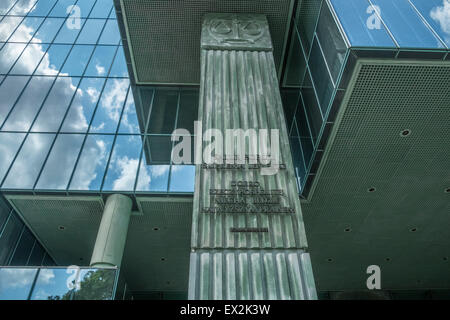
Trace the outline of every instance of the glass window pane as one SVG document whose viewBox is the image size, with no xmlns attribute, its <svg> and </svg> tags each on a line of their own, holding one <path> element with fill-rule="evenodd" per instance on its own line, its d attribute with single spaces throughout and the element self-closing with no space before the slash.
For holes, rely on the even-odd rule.
<svg viewBox="0 0 450 320">
<path fill-rule="evenodd" d="M 89 17 L 92 18 L 107 18 L 112 8 L 112 4 L 111 0 L 97 0 L 97 1 Z"/>
<path fill-rule="evenodd" d="M 36 189 L 44 189 L 61 190 L 66 189 L 77 158 L 84 138 L 83 135 L 68 134 L 66 135 L 63 134 L 58 136 L 36 186 Z"/>
<path fill-rule="evenodd" d="M 299 98 L 299 90 L 297 89 L 286 89 L 281 91 L 281 95 L 283 106 L 288 132 L 290 132 L 295 112 L 298 104 Z"/>
<path fill-rule="evenodd" d="M 34 183 L 50 148 L 52 142 L 54 138 L 54 134 L 30 134 L 27 138 L 6 179 L 2 187 L 4 188 L 19 189 L 29 189 L 33 187 Z"/>
<path fill-rule="evenodd" d="M 129 80 L 125 79 L 121 80 L 117 79 L 108 79 L 98 106 L 95 112 L 95 115 L 89 132 L 96 133 L 115 133 L 122 113 L 129 86 Z"/>
<path fill-rule="evenodd" d="M 95 50 L 93 54 L 88 67 L 86 71 L 85 76 L 107 76 L 109 70 L 116 51 L 117 47 L 109 46 L 96 46 Z"/>
<path fill-rule="evenodd" d="M 96 44 L 106 20 L 100 19 L 88 19 L 84 25 L 82 30 L 76 42 L 78 44 Z"/>
<path fill-rule="evenodd" d="M 95 0 L 78 0 L 76 4 L 79 8 L 80 6 L 80 11 L 81 17 L 86 18 L 89 14 L 95 2 Z"/>
<path fill-rule="evenodd" d="M 170 192 L 187 192 L 189 193 L 194 192 L 195 176 L 195 165 L 173 165 L 172 168 L 170 184 Z"/>
<path fill-rule="evenodd" d="M 72 190 L 100 190 L 101 185 L 107 163 L 113 143 L 114 136 L 110 135 L 89 135 L 86 140 L 71 182 L 69 189 Z"/>
<path fill-rule="evenodd" d="M 0 135 L 0 155 L 1 153 L 0 162 L 0 182 L 4 177 L 4 176 L 15 156 L 22 142 L 25 137 L 25 133 L 5 133 L 1 132 Z"/>
<path fill-rule="evenodd" d="M 26 265 L 32 249 L 34 244 L 35 239 L 34 237 L 28 229 L 29 228 L 25 228 L 23 233 L 22 234 L 13 256 L 9 265 L 14 266 L 24 266 Z"/>
<path fill-rule="evenodd" d="M 172 146 L 171 135 L 166 135 L 164 136 L 148 136 L 148 139 L 146 143 L 146 150 L 148 158 L 151 164 L 170 164 L 171 158 Z M 190 145 L 193 147 L 193 144 Z"/>
<path fill-rule="evenodd" d="M 20 57 L 17 61 L 13 68 L 10 72 L 12 74 L 24 74 L 22 75 L 32 74 L 35 70 L 48 48 L 48 44 L 29 44 L 25 49 Z"/>
<path fill-rule="evenodd" d="M 319 13 L 323 1 L 319 0 L 300 0 L 295 21 L 298 26 L 299 35 L 303 45 L 303 48 L 308 56 L 310 49 L 312 41 L 312 38 L 314 34 Z"/>
<path fill-rule="evenodd" d="M 115 282 L 116 270 L 114 269 L 83 269 L 80 273 L 80 279 L 81 281 L 79 290 L 75 291 L 74 300 L 111 300 L 113 297 L 113 291 Z"/>
<path fill-rule="evenodd" d="M 324 57 L 320 49 L 318 41 L 316 37 L 314 37 L 310 58 L 308 63 L 311 71 L 311 76 L 312 76 L 322 112 L 323 115 L 325 115 L 327 111 L 334 88 Z"/>
<path fill-rule="evenodd" d="M 78 85 L 80 78 L 59 77 L 53 86 L 32 128 L 32 131 L 49 132 L 56 132 L 60 126 Z"/>
<path fill-rule="evenodd" d="M 357 47 L 368 47 L 372 46 L 387 47 L 397 47 L 382 24 L 381 24 L 375 28 L 368 28 L 367 25 L 368 20 L 374 13 L 374 10 L 369 13 L 366 12 L 372 8 L 367 1 L 353 0 L 331 0 L 331 2 L 337 15 L 352 46 Z"/>
<path fill-rule="evenodd" d="M 30 41 L 34 34 L 37 30 L 43 21 L 43 18 L 31 17 L 26 17 L 8 41 L 13 42 L 26 42 Z"/>
<path fill-rule="evenodd" d="M 27 299 L 33 283 L 37 270 L 38 269 L 24 268 L 0 268 L 0 279 L 3 279 L 0 283 L 0 300 L 25 300 Z"/>
<path fill-rule="evenodd" d="M 449 15 L 450 13 L 450 4 L 448 1 L 438 0 L 429 0 L 425 1 L 421 0 L 411 0 L 411 1 L 420 13 L 431 26 L 434 30 L 446 44 L 450 48 L 450 27 L 449 23 L 450 19 Z"/>
<path fill-rule="evenodd" d="M 103 190 L 112 191 L 110 190 L 119 191 L 133 191 L 136 178 L 138 165 L 142 147 L 142 142 L 143 136 L 118 136 L 114 146 L 113 152 L 108 169 Z"/>
<path fill-rule="evenodd" d="M 16 101 L 20 93 L 21 93 L 29 78 L 24 76 L 8 76 L 4 81 L 0 87 L 0 125 L 2 124 L 11 109 Z"/>
<path fill-rule="evenodd" d="M 51 86 L 54 81 L 55 77 L 42 77 L 34 76 L 30 81 L 21 96 L 3 127 L 2 130 L 5 131 L 11 130 L 12 131 L 28 131 L 35 117 Z"/>
<path fill-rule="evenodd" d="M 290 144 L 292 153 L 294 170 L 297 181 L 298 186 L 301 186 L 306 174 L 305 164 L 303 159 L 301 147 L 300 146 L 298 137 L 290 137 Z"/>
<path fill-rule="evenodd" d="M 99 41 L 99 44 L 102 44 L 115 45 L 119 44 L 120 38 L 120 34 L 118 26 L 117 20 L 113 20 L 109 19 L 106 24 Z"/>
<path fill-rule="evenodd" d="M 37 0 L 18 0 L 15 5 L 9 13 L 11 15 L 26 15 L 33 7 Z"/>
<path fill-rule="evenodd" d="M 194 134 L 194 122 L 198 120 L 198 114 L 199 94 L 198 90 L 194 90 L 184 91 L 184 90 L 180 92 L 180 106 L 178 111 L 177 128 L 181 128 L 186 129 L 192 134 Z"/>
<path fill-rule="evenodd" d="M 6 41 L 12 34 L 14 31 L 24 18 L 23 17 L 7 16 L 0 22 L 0 42 Z"/>
<path fill-rule="evenodd" d="M 93 50 L 95 46 L 87 45 L 75 45 L 73 48 L 66 61 L 61 72 L 70 76 L 81 76 L 88 63 Z"/>
<path fill-rule="evenodd" d="M 74 43 L 74 42 L 77 37 L 79 33 L 81 28 L 80 29 L 76 28 L 74 28 L 69 24 L 70 20 L 66 20 L 61 28 L 58 33 L 54 41 L 56 43 L 62 43 L 69 44 Z M 82 26 L 84 25 L 85 19 L 81 19 L 80 24 Z"/>
<path fill-rule="evenodd" d="M 62 17 L 66 17 L 68 15 L 67 10 L 68 7 L 75 4 L 76 0 L 58 0 L 58 1 L 51 11 L 50 14 L 50 16 Z"/>
<path fill-rule="evenodd" d="M 31 300 L 71 300 L 71 293 L 67 286 L 67 282 L 68 278 L 76 272 L 76 269 L 69 270 L 61 268 L 62 269 L 41 269 L 39 275 L 32 293 Z"/>
<path fill-rule="evenodd" d="M 86 132 L 87 130 L 102 90 L 105 80 L 104 78 L 83 78 L 73 100 L 62 127 L 61 131 L 66 132 Z"/>
<path fill-rule="evenodd" d="M 307 118 L 307 116 L 305 113 L 305 109 L 302 101 L 301 100 L 295 115 L 296 125 L 296 129 L 300 142 L 303 153 L 303 157 L 306 167 L 308 167 L 314 150 L 310 129 Z"/>
<path fill-rule="evenodd" d="M 123 112 L 119 129 L 119 133 L 133 133 L 135 134 L 144 133 L 144 130 L 141 130 L 139 124 L 136 111 L 136 107 L 134 101 L 133 93 L 130 88 L 130 90 L 127 97 L 127 101 L 125 105 L 125 108 Z"/>
<path fill-rule="evenodd" d="M 329 8 L 327 2 L 324 3 L 317 28 L 317 35 L 329 69 L 335 83 L 336 83 L 338 77 L 345 58 L 345 56 L 347 49 L 346 45 L 333 18 Z"/>
<path fill-rule="evenodd" d="M 109 77 L 128 77 L 128 72 L 124 53 L 123 48 L 121 45 L 118 50 L 113 64 L 110 72 Z"/>
<path fill-rule="evenodd" d="M 42 262 L 45 252 L 41 245 L 36 241 L 29 259 L 28 264 L 30 266 L 39 266 L 43 263 Z"/>
<path fill-rule="evenodd" d="M 38 31 L 34 36 L 31 42 L 47 43 L 51 43 L 53 40 L 56 34 L 59 30 L 64 20 L 63 18 L 46 18 L 46 19 L 41 26 Z"/>
<path fill-rule="evenodd" d="M 4 228 L 0 236 L 0 248 L 3 248 L 0 251 L 0 265 L 7 265 L 9 258 L 12 253 L 20 235 L 21 231 L 23 227 L 23 223 L 17 218 L 15 214 L 11 214 L 8 219 Z"/>
<path fill-rule="evenodd" d="M 50 11 L 54 5 L 57 0 L 39 0 L 35 6 L 29 14 L 31 16 L 47 16 L 47 15 Z"/>
<path fill-rule="evenodd" d="M 71 48 L 71 45 L 53 44 L 45 54 L 35 72 L 35 75 L 57 75 L 59 72 Z"/>
<path fill-rule="evenodd" d="M 15 3 L 14 1 L 4 1 L 0 2 L 0 14 L 3 15 L 7 13 L 12 7 Z"/>
<path fill-rule="evenodd" d="M 291 48 L 289 51 L 289 55 L 287 65 L 285 80 L 285 84 L 289 86 L 300 86 L 303 79 L 305 70 L 306 64 L 305 58 L 300 44 L 299 36 L 295 28 L 292 34 Z"/>
<path fill-rule="evenodd" d="M 373 0 L 372 3 L 380 8 L 381 12 L 381 16 L 388 28 L 392 33 L 394 37 L 401 47 L 422 48 L 444 48 L 444 45 L 434 36 L 432 32 L 423 22 L 411 5 L 408 0 L 398 0 L 394 1 L 390 0 Z"/>
<path fill-rule="evenodd" d="M 143 154 L 140 166 L 139 175 L 136 190 L 137 191 L 167 192 L 169 175 L 170 165 L 151 165 L 148 159 L 147 149 L 145 147 Z"/>
<path fill-rule="evenodd" d="M 14 63 L 20 55 L 25 48 L 26 44 L 18 43 L 6 43 L 0 51 L 0 61 L 2 62 L 0 65 L 0 74 L 6 74 L 10 70 Z"/>
<path fill-rule="evenodd" d="M 151 111 L 149 128 L 148 129 L 149 133 L 162 134 L 171 134 L 175 128 L 175 116 L 177 111 L 178 97 L 178 91 L 174 90 L 157 90 L 156 93 Z"/>
<path fill-rule="evenodd" d="M 11 211 L 11 210 L 9 207 L 6 203 L 6 202 L 1 199 L 0 200 L 0 230 L 2 230 L 4 225 L 6 222 L 8 218 Z M 1 134 L 0 136 L 1 138 Z"/>
<path fill-rule="evenodd" d="M 322 117 L 312 83 L 308 71 L 305 75 L 305 80 L 301 91 L 307 114 L 308 123 L 310 127 L 312 135 L 313 143 L 315 143 L 320 132 L 323 121 Z"/>
</svg>

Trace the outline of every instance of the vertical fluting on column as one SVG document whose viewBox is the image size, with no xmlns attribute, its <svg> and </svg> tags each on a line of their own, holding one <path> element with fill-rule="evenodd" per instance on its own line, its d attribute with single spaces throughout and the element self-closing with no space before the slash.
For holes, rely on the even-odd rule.
<svg viewBox="0 0 450 320">
<path fill-rule="evenodd" d="M 189 299 L 316 299 L 316 294 L 298 193 L 272 50 L 269 26 L 265 16 L 245 14 L 210 14 L 205 16 L 202 30 L 201 75 L 199 114 L 203 135 L 210 129 L 218 129 L 223 135 L 223 150 L 215 150 L 220 163 L 197 165 L 192 232 Z M 225 148 L 226 133 L 230 128 L 245 133 L 253 129 L 258 135 L 264 129 L 268 130 L 271 145 L 276 142 L 270 134 L 271 130 L 277 130 L 279 138 L 280 167 L 276 174 L 266 175 L 261 164 L 249 165 L 250 157 L 260 153 L 260 141 L 248 144 L 245 156 L 249 157 L 242 166 L 227 166 L 230 151 Z M 198 158 L 210 142 L 204 142 L 195 150 Z M 233 151 L 238 152 L 235 144 Z"/>
</svg>

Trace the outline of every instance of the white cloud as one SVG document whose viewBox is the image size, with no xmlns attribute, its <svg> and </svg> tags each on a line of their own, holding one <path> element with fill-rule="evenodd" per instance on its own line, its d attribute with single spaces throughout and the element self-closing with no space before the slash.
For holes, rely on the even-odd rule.
<svg viewBox="0 0 450 320">
<path fill-rule="evenodd" d="M 152 177 L 157 178 L 162 176 L 166 174 L 169 170 L 169 166 L 163 165 L 156 165 L 158 166 L 153 166 L 151 167 L 151 171 Z M 174 166 L 173 168 L 175 168 Z"/>
<path fill-rule="evenodd" d="M 95 67 L 98 74 L 99 75 L 103 75 L 105 72 L 105 68 L 102 66 L 98 64 L 97 63 Z"/>
<path fill-rule="evenodd" d="M 101 107 L 104 108 L 109 118 L 115 121 L 118 121 L 120 117 L 120 113 L 125 99 L 129 83 L 130 82 L 126 79 L 119 80 L 114 78 L 113 84 L 107 91 L 103 93 Z"/>
<path fill-rule="evenodd" d="M 440 6 L 436 7 L 431 10 L 430 15 L 435 21 L 439 23 L 442 29 L 448 36 L 445 41 L 450 41 L 450 0 L 443 0 L 443 2 L 442 6 Z"/>
<path fill-rule="evenodd" d="M 24 288 L 31 285 L 35 275 L 36 271 L 35 269 L 23 269 L 9 268 L 5 268 L 0 271 L 0 278 L 3 279 L 0 283 L 0 291 L 8 289 L 17 289 Z"/>
<path fill-rule="evenodd" d="M 84 153 L 80 160 L 78 165 L 77 170 L 73 178 L 71 185 L 71 189 L 80 190 L 89 190 L 89 187 L 92 181 L 96 179 L 97 175 L 96 171 L 98 167 L 103 167 L 106 161 L 107 151 L 107 146 L 104 140 L 99 137 L 98 138 L 87 141 L 84 149 Z M 103 171 L 100 172 L 103 174 Z"/>
<path fill-rule="evenodd" d="M 36 171 L 42 163 L 42 159 L 48 151 L 49 143 L 49 136 L 35 135 L 29 135 L 30 143 L 26 156 L 22 155 L 16 159 L 9 178 L 10 186 L 19 188 L 32 186 L 36 177 Z M 62 119 L 54 116 L 63 107 L 61 101 L 69 101 L 77 89 L 77 97 L 81 97 L 86 93 L 92 103 L 99 98 L 99 92 L 96 88 L 90 87 L 84 92 L 74 86 L 72 78 L 68 77 L 55 83 L 53 95 L 48 97 L 46 103 L 47 115 L 40 120 L 40 127 L 58 127 Z M 105 142 L 98 138 L 95 143 L 85 145 L 86 149 L 85 156 L 79 163 L 77 173 L 73 184 L 76 189 L 87 190 L 90 184 L 97 176 L 97 168 L 104 165 L 107 152 Z M 32 74 L 38 62 L 42 56 L 39 69 L 41 73 L 52 75 L 58 74 L 58 70 L 51 64 L 51 58 L 41 43 L 37 42 L 29 46 L 15 66 L 15 70 L 22 74 Z M 73 157 L 78 151 L 78 146 L 68 142 L 64 149 L 58 153 L 58 159 L 52 163 L 51 173 L 47 176 L 43 176 L 39 184 L 43 186 L 55 186 L 59 188 L 66 188 L 63 184 L 55 185 L 71 174 L 73 167 Z M 20 144 L 18 134 L 14 136 L 2 134 L 2 140 L 0 144 L 0 179 L 9 166 Z M 85 108 L 82 103 L 82 99 L 74 99 L 72 103 L 72 111 L 67 115 L 66 122 L 70 129 L 77 131 L 86 130 L 89 125 L 85 115 Z M 10 65 L 17 59 L 26 44 L 16 44 L 4 48 L 8 48 L 1 57 L 0 65 Z M 32 88 L 28 87 L 27 97 L 22 96 L 26 101 L 21 102 L 24 111 L 33 117 L 30 113 L 37 112 L 37 108 L 28 109 L 28 106 L 36 105 L 34 97 L 43 91 L 43 86 L 38 85 Z M 17 29 L 14 40 L 27 42 L 35 31 L 31 28 L 24 25 Z M 124 91 L 119 82 L 117 87 L 110 95 L 108 102 L 112 103 L 112 113 L 119 102 L 119 96 Z M 14 119 L 10 117 L 8 121 L 8 127 L 15 128 L 28 127 L 21 118 Z M 0 28 L 0 38 L 11 35 L 11 28 Z M 33 1 L 23 2 L 19 9 L 26 13 Z M 18 77 L 11 77 L 9 81 L 17 81 L 17 88 L 23 83 L 23 79 Z M 47 84 L 52 78 L 42 78 L 42 85 Z M 0 9 L 9 5 L 2 0 L 0 5 Z M 0 107 L 5 110 L 10 106 L 3 106 L 0 100 Z"/>
<path fill-rule="evenodd" d="M 116 169 L 119 173 L 119 177 L 113 182 L 113 190 L 129 190 L 133 188 L 136 177 L 139 160 L 137 159 L 130 159 L 126 156 L 116 159 Z M 151 179 L 146 170 L 140 173 L 140 184 L 144 185 L 149 184 Z"/>
</svg>

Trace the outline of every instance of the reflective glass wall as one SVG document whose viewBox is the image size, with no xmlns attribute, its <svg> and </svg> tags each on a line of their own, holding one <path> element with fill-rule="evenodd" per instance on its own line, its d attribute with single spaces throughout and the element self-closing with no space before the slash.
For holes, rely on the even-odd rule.
<svg viewBox="0 0 450 320">
<path fill-rule="evenodd" d="M 7 191 L 60 192 L 65 193 L 122 191 L 120 192 L 193 193 L 194 166 L 173 166 L 167 157 L 171 131 L 196 115 L 195 92 L 181 93 L 176 88 L 166 94 L 166 90 L 150 89 L 145 115 L 138 114 L 133 96 L 112 0 L 3 0 L 0 5 L 0 147 L 2 155 L 0 159 L 0 190 Z"/>
<path fill-rule="evenodd" d="M 298 183 L 302 196 L 307 197 L 313 180 L 318 169 L 332 128 L 357 61 L 360 58 L 418 60 L 450 60 L 450 29 L 448 28 L 450 4 L 448 0 L 300 0 L 296 9 L 282 89 L 285 111 Z"/>
<path fill-rule="evenodd" d="M 56 264 L 54 262 L 45 250 L 35 238 L 28 228 L 24 225 L 22 221 L 1 196 L 0 197 L 0 266 L 52 266 Z"/>
<path fill-rule="evenodd" d="M 126 298 L 123 292 L 123 288 L 118 288 L 118 269 L 71 268 L 23 268 L 4 267 L 0 269 L 0 300 L 103 300 L 122 299 Z"/>
</svg>

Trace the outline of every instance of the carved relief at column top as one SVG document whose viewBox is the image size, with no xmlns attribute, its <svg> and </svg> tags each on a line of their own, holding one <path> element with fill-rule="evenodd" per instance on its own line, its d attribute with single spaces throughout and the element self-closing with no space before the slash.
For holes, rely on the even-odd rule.
<svg viewBox="0 0 450 320">
<path fill-rule="evenodd" d="M 272 51 L 273 49 L 270 35 L 269 26 L 266 16 L 257 14 L 232 14 L 212 13 L 206 15 L 203 22 L 201 43 L 202 49 L 231 50 L 243 50 L 266 51 Z"/>
</svg>

